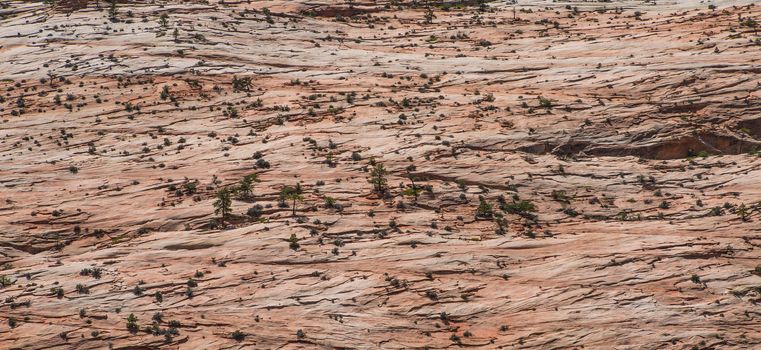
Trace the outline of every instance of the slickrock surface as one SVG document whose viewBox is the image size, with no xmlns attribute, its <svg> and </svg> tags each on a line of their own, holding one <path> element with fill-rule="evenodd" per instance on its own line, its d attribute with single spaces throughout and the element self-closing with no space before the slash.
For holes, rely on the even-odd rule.
<svg viewBox="0 0 761 350">
<path fill-rule="evenodd" d="M 0 349 L 458 349 L 761 349 L 761 97 L 761 8 L 751 1 L 595 2 L 520 1 L 516 7 L 504 2 L 452 1 L 239 1 L 235 2 L 119 1 L 113 10 L 108 2 L 73 0 L 50 3 L 0 0 Z M 259 175 L 250 195 L 232 193 L 232 213 L 222 221 L 213 208 L 219 190 L 232 189 L 248 174 Z M 387 187 L 377 192 L 368 180 L 377 163 L 385 166 Z M 293 196 L 279 200 L 285 186 L 299 186 L 301 201 Z"/>
</svg>

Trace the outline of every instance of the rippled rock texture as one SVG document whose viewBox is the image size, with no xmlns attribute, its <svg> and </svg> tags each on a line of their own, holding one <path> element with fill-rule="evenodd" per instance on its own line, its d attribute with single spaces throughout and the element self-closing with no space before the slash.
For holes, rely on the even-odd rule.
<svg viewBox="0 0 761 350">
<path fill-rule="evenodd" d="M 0 1 L 0 349 L 458 349 L 761 349 L 761 158 L 761 8 L 750 1 L 602 2 L 494 1 L 131 1 L 103 2 L 71 0 L 54 2 Z M 214 209 L 228 200 L 230 213 Z"/>
</svg>

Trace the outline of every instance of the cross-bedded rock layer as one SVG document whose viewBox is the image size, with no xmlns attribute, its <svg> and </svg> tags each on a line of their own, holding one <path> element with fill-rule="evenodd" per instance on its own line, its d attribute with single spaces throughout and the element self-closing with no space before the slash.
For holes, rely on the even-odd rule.
<svg viewBox="0 0 761 350">
<path fill-rule="evenodd" d="M 761 161 L 761 63 L 761 7 L 735 1 L 662 3 L 520 1 L 518 5 L 469 1 L 296 1 L 232 2 L 102 2 L 64 1 L 54 4 L 7 1 L 0 3 L 0 256 L 0 349 L 182 349 L 409 348 L 748 349 L 761 347 L 761 284 L 759 216 Z M 232 188 L 252 172 L 259 176 L 251 195 L 234 196 L 231 215 L 221 222 L 213 207 L 219 189 Z M 387 168 L 388 189 L 380 195 L 367 180 L 375 163 Z M 299 185 L 302 201 L 283 201 L 279 199 L 283 187 Z"/>
</svg>

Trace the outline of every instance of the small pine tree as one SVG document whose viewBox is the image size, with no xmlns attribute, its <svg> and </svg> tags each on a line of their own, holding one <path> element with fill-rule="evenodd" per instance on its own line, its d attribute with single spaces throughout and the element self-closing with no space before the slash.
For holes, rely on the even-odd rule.
<svg viewBox="0 0 761 350">
<path fill-rule="evenodd" d="M 430 8 L 428 8 L 425 14 L 425 22 L 426 24 L 430 24 L 433 23 L 433 19 L 436 18 L 436 17 L 432 9 Z"/>
<path fill-rule="evenodd" d="M 137 318 L 132 312 L 127 318 L 126 326 L 129 331 L 133 332 L 138 330 Z"/>
<path fill-rule="evenodd" d="M 296 209 L 296 205 L 298 201 L 303 201 L 303 198 L 301 194 L 301 188 L 299 184 L 295 187 L 285 186 L 281 191 L 280 197 L 282 202 L 286 200 L 292 201 L 292 216 L 295 216 Z"/>
<path fill-rule="evenodd" d="M 118 15 L 116 4 L 116 0 L 110 0 L 109 17 L 110 21 L 115 22 L 117 22 L 117 13 Z"/>
<path fill-rule="evenodd" d="M 298 237 L 294 234 L 292 234 L 289 239 L 289 247 L 294 250 L 298 250 L 300 247 L 299 243 L 297 242 L 299 241 Z"/>
<path fill-rule="evenodd" d="M 406 188 L 403 193 L 403 195 L 413 197 L 416 203 L 418 199 L 421 192 L 422 192 L 422 188 L 419 187 L 415 184 L 414 179 L 410 172 L 412 170 L 414 170 L 414 166 L 411 165 L 407 170 L 407 175 L 411 182 L 411 187 Z"/>
<path fill-rule="evenodd" d="M 369 183 L 373 184 L 374 188 L 376 192 L 381 194 L 386 192 L 387 186 L 387 172 L 384 167 L 382 163 L 378 163 L 374 165 L 370 175 Z"/>
<path fill-rule="evenodd" d="M 160 96 L 161 100 L 165 100 L 171 97 L 170 91 L 168 86 L 166 85 L 164 85 L 160 94 Z"/>
<path fill-rule="evenodd" d="M 486 201 L 483 196 L 479 196 L 479 202 L 480 202 L 476 212 L 476 217 L 481 218 L 490 218 L 493 216 L 493 212 L 492 205 L 487 202 Z"/>
<path fill-rule="evenodd" d="M 747 208 L 744 203 L 738 207 L 737 212 L 738 216 L 740 217 L 743 222 L 748 221 L 750 216 L 749 210 Z"/>
<path fill-rule="evenodd" d="M 249 198 L 252 194 L 253 184 L 260 181 L 257 174 L 250 174 L 243 177 L 238 187 L 238 194 L 244 198 Z"/>
<path fill-rule="evenodd" d="M 217 200 L 213 204 L 215 210 L 215 214 L 221 215 L 222 220 L 225 220 L 231 211 L 231 206 L 232 202 L 230 190 L 226 187 L 218 191 L 217 196 Z"/>
</svg>

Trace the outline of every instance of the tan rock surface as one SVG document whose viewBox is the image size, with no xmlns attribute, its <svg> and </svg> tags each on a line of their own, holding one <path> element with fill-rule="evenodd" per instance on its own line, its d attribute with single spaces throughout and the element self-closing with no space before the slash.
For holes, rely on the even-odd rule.
<svg viewBox="0 0 761 350">
<path fill-rule="evenodd" d="M 55 5 L 15 1 L 0 2 L 0 262 L 0 349 L 298 349 L 437 349 L 465 347 L 491 349 L 761 349 L 761 235 L 759 231 L 761 188 L 761 27 L 761 6 L 747 6 L 753 1 L 716 1 L 717 9 L 695 0 L 666 3 L 519 1 L 519 5 L 469 2 L 299 1 L 117 3 L 115 20 L 109 20 L 109 3 L 63 1 Z M 221 224 L 212 205 L 220 188 L 235 186 L 251 172 L 259 175 L 251 196 L 234 198 L 231 217 Z M 388 191 L 380 196 L 367 181 L 373 160 L 388 169 Z M 282 188 L 299 184 L 303 193 L 295 213 L 277 203 Z M 497 217 L 476 217 L 481 197 Z M 233 79 L 252 79 L 248 92 L 233 88 Z M 512 203 L 533 203 L 535 212 L 510 210 Z M 414 186 L 422 190 L 417 199 L 403 194 Z M 138 329 L 127 329 L 129 314 L 136 316 Z M 425 3 L 438 4 L 427 19 Z M 258 219 L 246 214 L 260 204 Z M 288 241 L 295 234 L 298 250 Z"/>
</svg>

